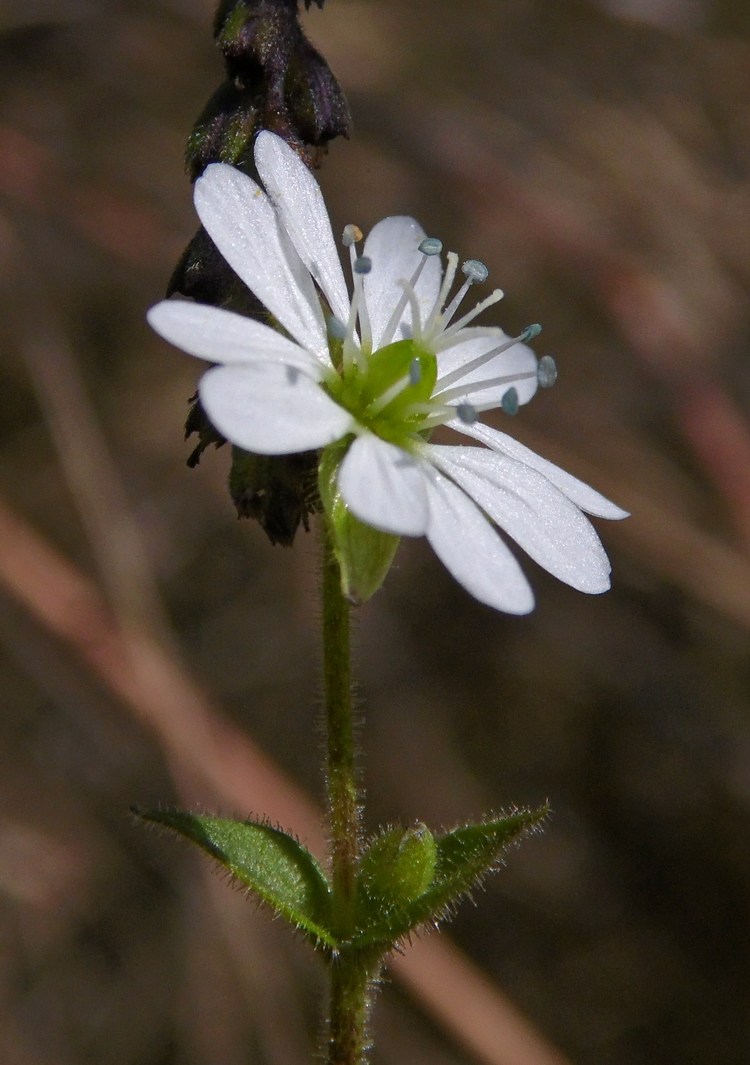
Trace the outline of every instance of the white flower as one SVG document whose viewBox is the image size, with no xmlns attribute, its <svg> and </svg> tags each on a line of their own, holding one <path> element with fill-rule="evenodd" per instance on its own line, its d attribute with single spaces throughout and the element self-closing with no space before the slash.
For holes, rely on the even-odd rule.
<svg viewBox="0 0 750 1065">
<path fill-rule="evenodd" d="M 256 139 L 255 160 L 264 188 L 228 165 L 212 164 L 195 185 L 195 203 L 200 219 L 224 258 L 265 306 L 283 331 L 228 311 L 184 301 L 162 302 L 149 312 L 149 323 L 166 339 L 194 355 L 218 364 L 202 377 L 199 396 L 210 420 L 228 440 L 251 453 L 285 454 L 347 443 L 337 483 L 349 510 L 362 521 L 387 533 L 426 537 L 448 570 L 476 598 L 500 610 L 521 614 L 533 609 L 533 594 L 512 552 L 492 526 L 497 525 L 545 569 L 578 590 L 597 594 L 609 588 L 609 561 L 585 513 L 619 519 L 626 513 L 586 485 L 497 430 L 477 421 L 478 413 L 497 407 L 512 413 L 555 375 L 551 360 L 538 361 L 526 343 L 538 326 L 511 340 L 499 329 L 470 325 L 480 312 L 503 296 L 498 290 L 463 317 L 457 311 L 471 284 L 485 280 L 487 268 L 472 259 L 463 264 L 464 282 L 451 297 L 459 260 L 451 253 L 443 276 L 439 241 L 429 238 L 413 218 L 390 217 L 375 225 L 358 256 L 360 233 L 353 225 L 343 231 L 352 262 L 353 294 L 349 293 L 319 186 L 307 168 L 281 139 L 264 131 Z M 486 447 L 430 444 L 430 431 L 443 424 Z"/>
</svg>

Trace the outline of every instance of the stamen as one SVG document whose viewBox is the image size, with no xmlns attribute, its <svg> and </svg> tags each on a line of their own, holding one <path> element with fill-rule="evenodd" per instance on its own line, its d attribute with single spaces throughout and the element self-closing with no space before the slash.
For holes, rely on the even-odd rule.
<svg viewBox="0 0 750 1065">
<path fill-rule="evenodd" d="M 347 230 L 351 227 L 347 227 L 344 232 L 344 245 L 349 248 L 350 266 L 353 276 L 356 282 L 356 272 L 357 274 L 356 264 L 359 257 L 357 252 L 356 243 L 351 234 L 352 239 L 347 242 Z M 350 228 L 354 230 L 358 228 L 353 226 Z M 358 229 L 357 233 L 362 233 Z"/>
<path fill-rule="evenodd" d="M 480 314 L 489 307 L 495 304 L 504 298 L 504 292 L 499 289 L 495 289 L 492 293 L 483 300 L 476 304 L 474 308 L 459 319 L 443 332 L 440 338 L 441 344 L 445 339 L 449 339 L 465 327 Z"/>
<path fill-rule="evenodd" d="M 346 336 L 347 331 L 346 326 L 342 321 L 335 316 L 331 315 L 326 322 L 328 334 L 332 339 L 342 341 Z"/>
<path fill-rule="evenodd" d="M 517 382 L 535 377 L 536 373 L 532 371 L 523 374 L 515 373 L 498 376 L 478 381 L 467 382 L 450 389 L 446 389 L 435 392 L 433 398 L 438 399 L 442 402 L 448 402 L 465 394 L 469 391 L 474 393 L 506 384 L 512 381 Z M 516 391 L 513 387 L 510 391 Z"/>
<path fill-rule="evenodd" d="M 433 411 L 441 409 L 430 402 L 415 402 L 402 409 L 403 418 L 407 418 L 418 415 L 424 415 L 431 414 Z M 445 409 L 448 410 L 447 406 Z"/>
<path fill-rule="evenodd" d="M 410 364 L 409 371 L 409 377 L 411 385 L 418 385 L 422 378 L 422 366 L 418 358 L 413 358 Z"/>
<path fill-rule="evenodd" d="M 372 330 L 365 299 L 362 279 L 372 270 L 372 260 L 366 256 L 356 256 L 353 245 L 350 250 L 352 259 L 352 269 L 354 285 L 354 292 L 352 300 L 352 314 L 350 318 L 350 325 L 353 336 L 357 315 L 359 319 L 362 345 L 370 351 L 372 347 Z M 365 369 L 367 360 L 364 350 L 358 349 L 357 359 L 361 370 Z"/>
<path fill-rule="evenodd" d="M 457 413 L 456 407 L 431 403 L 416 403 L 405 408 L 402 413 L 404 418 L 415 416 L 426 416 L 420 426 L 420 433 L 432 429 L 454 419 Z"/>
<path fill-rule="evenodd" d="M 442 326 L 442 318 L 441 311 L 455 278 L 459 260 L 456 252 L 449 252 L 447 256 L 447 265 L 441 288 L 434 306 L 425 324 L 424 331 L 426 335 L 431 335 L 435 328 L 436 323 L 440 320 Z"/>
<path fill-rule="evenodd" d="M 361 371 L 366 371 L 366 358 L 360 347 L 355 341 L 355 328 L 359 299 L 359 295 L 356 285 L 352 300 L 349 318 L 343 340 L 342 357 L 343 368 L 346 372 L 356 361 Z"/>
<path fill-rule="evenodd" d="M 469 260 L 464 262 L 461 269 L 467 280 L 463 283 L 451 302 L 445 309 L 442 316 L 443 320 L 446 325 L 450 322 L 471 285 L 483 282 L 488 277 L 488 268 L 478 260 Z"/>
<path fill-rule="evenodd" d="M 458 407 L 465 407 L 464 403 L 458 406 L 440 405 L 431 405 L 428 412 L 424 409 L 426 405 L 416 405 L 407 408 L 403 411 L 404 417 L 425 411 L 428 415 L 420 425 L 420 432 L 424 432 L 457 419 L 463 421 Z M 514 414 L 518 408 L 518 394 L 515 388 L 510 388 L 503 398 L 504 402 L 500 404 L 505 413 Z M 481 413 L 498 407 L 497 398 L 486 402 L 474 402 L 470 405 L 478 419 Z M 512 408 L 514 397 L 514 393 L 516 404 L 515 410 L 505 408 Z"/>
<path fill-rule="evenodd" d="M 470 373 L 484 365 L 496 356 L 502 353 L 521 341 L 528 332 L 528 328 L 519 337 L 509 338 L 498 346 L 476 357 L 438 380 L 439 389 L 434 395 L 442 395 L 447 386 L 461 380 Z"/>
<path fill-rule="evenodd" d="M 517 414 L 519 407 L 519 400 L 518 393 L 515 387 L 511 387 L 502 397 L 501 408 L 505 414 L 512 416 Z"/>
<path fill-rule="evenodd" d="M 355 362 L 363 373 L 367 367 L 367 356 L 356 340 L 356 322 L 359 315 L 363 336 L 365 342 L 365 323 L 369 328 L 369 321 L 363 319 L 360 309 L 364 302 L 362 282 L 362 274 L 355 267 L 355 261 L 353 258 L 353 268 L 354 288 L 342 351 L 343 365 L 345 371 Z M 371 347 L 371 337 L 369 343 Z"/>
<path fill-rule="evenodd" d="M 365 413 L 371 417 L 379 413 L 395 399 L 408 387 L 414 383 L 411 379 L 411 367 L 410 373 L 401 378 L 392 385 L 372 401 L 368 406 Z"/>
<path fill-rule="evenodd" d="M 465 424 L 472 424 L 477 421 L 478 415 L 475 407 L 471 404 L 466 402 L 458 405 L 456 409 L 456 412 L 460 420 Z"/>
<path fill-rule="evenodd" d="M 438 238 L 432 237 L 427 237 L 419 244 L 419 251 L 426 256 L 439 255 L 442 251 L 443 244 Z"/>
<path fill-rule="evenodd" d="M 411 308 L 412 314 L 412 336 L 415 342 L 421 342 L 423 334 L 422 330 L 420 309 L 415 290 L 411 284 L 407 282 L 401 282 L 404 288 L 405 294 Z"/>
<path fill-rule="evenodd" d="M 465 261 L 462 267 L 462 271 L 470 283 L 483 283 L 487 279 L 489 272 L 487 266 L 479 260 L 470 259 Z"/>
<path fill-rule="evenodd" d="M 442 242 L 437 238 L 427 237 L 420 243 L 419 250 L 423 256 L 408 283 L 414 290 L 424 268 L 427 258 L 435 254 L 439 254 L 442 249 Z M 381 340 L 381 346 L 385 346 L 391 342 L 396 329 L 403 315 L 408 299 L 405 287 L 404 292 L 400 298 L 385 327 Z"/>
<path fill-rule="evenodd" d="M 444 310 L 441 317 L 443 321 L 446 325 L 450 322 L 472 283 L 469 279 L 462 284 L 462 285 L 448 306 Z"/>
<path fill-rule="evenodd" d="M 540 358 L 537 370 L 537 379 L 540 388 L 549 388 L 553 386 L 557 380 L 558 374 L 557 366 L 553 357 L 546 354 Z"/>
<path fill-rule="evenodd" d="M 342 242 L 345 247 L 350 247 L 361 241 L 363 238 L 363 234 L 360 228 L 353 224 L 349 224 L 344 227 L 342 238 Z"/>
</svg>

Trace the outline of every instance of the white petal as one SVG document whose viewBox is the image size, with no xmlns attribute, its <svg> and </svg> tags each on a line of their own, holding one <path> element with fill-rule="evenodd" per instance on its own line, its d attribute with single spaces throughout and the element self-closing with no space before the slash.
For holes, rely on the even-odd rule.
<svg viewBox="0 0 750 1065">
<path fill-rule="evenodd" d="M 312 174 L 298 156 L 279 136 L 263 130 L 257 137 L 255 145 L 255 160 L 259 175 L 267 192 L 280 215 L 284 227 L 300 257 L 325 295 L 334 314 L 344 323 L 348 320 L 350 301 L 338 252 L 333 236 L 328 214 L 320 188 Z"/>
<path fill-rule="evenodd" d="M 492 449 L 510 457 L 541 473 L 569 499 L 587 513 L 604 518 L 616 520 L 628 517 L 628 512 L 619 507 L 589 486 L 510 437 L 491 427 L 478 422 L 469 425 L 456 420 L 448 423 L 452 429 L 482 442 Z"/>
<path fill-rule="evenodd" d="M 421 468 L 407 452 L 368 433 L 354 441 L 346 454 L 339 473 L 338 484 L 344 499 L 354 514 L 362 521 L 383 531 L 399 535 L 419 536 L 427 532 L 428 508 L 424 474 Z"/>
<path fill-rule="evenodd" d="M 388 343 L 411 335 L 412 312 L 408 302 L 392 337 L 383 338 L 383 333 L 394 311 L 405 292 L 399 280 L 410 280 L 423 257 L 418 247 L 426 235 L 420 224 L 410 217 L 396 216 L 384 219 L 375 225 L 368 235 L 364 247 L 364 255 L 371 259 L 372 269 L 364 278 L 365 297 L 372 328 L 374 350 L 381 346 L 381 341 Z M 442 269 L 439 255 L 428 256 L 415 289 L 423 323 L 432 310 L 440 288 Z"/>
<path fill-rule="evenodd" d="M 467 447 L 430 446 L 427 451 L 430 460 L 462 488 L 495 523 L 509 535 L 540 565 L 556 577 L 580 591 L 593 594 L 604 592 L 610 587 L 610 564 L 599 539 L 590 522 L 576 506 L 541 474 L 506 456 L 483 448 Z"/>
<path fill-rule="evenodd" d="M 467 391 L 463 401 L 478 404 L 498 395 L 498 405 L 505 391 L 514 386 L 518 394 L 519 404 L 523 405 L 532 399 L 538 389 L 536 354 L 526 345 L 517 343 L 451 384 L 451 388 L 466 384 Z M 438 355 L 438 378 L 435 391 L 440 392 L 441 378 L 453 373 L 483 353 L 491 350 L 509 338 L 498 328 L 497 336 L 472 336 L 473 329 L 467 328 L 457 335 L 457 343 Z M 474 387 L 480 382 L 497 377 L 509 377 L 507 384 L 497 385 L 484 389 Z M 450 400 L 454 404 L 460 401 Z"/>
<path fill-rule="evenodd" d="M 351 415 L 337 404 L 316 384 L 298 370 L 273 363 L 265 363 L 215 367 L 204 374 L 199 387 L 200 399 L 212 424 L 231 442 L 248 451 L 260 454 L 285 454 L 320 448 L 334 442 L 351 430 L 353 423 Z"/>
<path fill-rule="evenodd" d="M 533 593 L 514 556 L 473 502 L 455 485 L 429 466 L 428 495 L 430 514 L 427 537 L 436 554 L 459 583 L 477 599 L 497 609 L 514 614 L 525 614 L 532 610 L 534 605 Z"/>
<path fill-rule="evenodd" d="M 153 329 L 171 343 L 192 355 L 215 362 L 226 364 L 268 360 L 281 362 L 302 370 L 317 379 L 325 372 L 323 366 L 317 358 L 291 340 L 262 323 L 230 311 L 182 300 L 162 301 L 148 311 L 147 318 Z"/>
<path fill-rule="evenodd" d="M 283 231 L 270 200 L 254 181 L 234 168 L 224 164 L 210 164 L 195 185 L 195 206 L 201 221 L 225 260 L 288 332 L 325 362 L 329 363 L 325 324 L 316 291 L 309 273 Z"/>
</svg>

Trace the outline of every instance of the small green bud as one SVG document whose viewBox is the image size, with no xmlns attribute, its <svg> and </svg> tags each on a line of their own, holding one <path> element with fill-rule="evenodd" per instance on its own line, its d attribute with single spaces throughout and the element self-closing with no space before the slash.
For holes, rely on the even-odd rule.
<svg viewBox="0 0 750 1065">
<path fill-rule="evenodd" d="M 424 894 L 431 885 L 435 872 L 437 849 L 435 838 L 425 824 L 419 822 L 409 829 L 397 828 L 391 829 L 375 839 L 363 857 L 360 865 L 359 882 L 361 892 L 366 900 L 390 907 L 405 906 Z"/>
</svg>

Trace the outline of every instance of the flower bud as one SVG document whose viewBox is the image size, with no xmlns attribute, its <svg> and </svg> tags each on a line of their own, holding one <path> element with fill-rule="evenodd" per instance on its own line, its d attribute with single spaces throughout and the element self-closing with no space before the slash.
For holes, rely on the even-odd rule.
<svg viewBox="0 0 750 1065">
<path fill-rule="evenodd" d="M 424 823 L 419 822 L 408 829 L 394 828 L 375 838 L 360 862 L 359 884 L 365 906 L 370 903 L 390 908 L 408 904 L 418 898 L 426 892 L 433 880 L 436 865 L 437 847 L 434 836 Z"/>
</svg>

